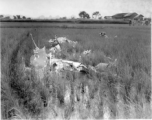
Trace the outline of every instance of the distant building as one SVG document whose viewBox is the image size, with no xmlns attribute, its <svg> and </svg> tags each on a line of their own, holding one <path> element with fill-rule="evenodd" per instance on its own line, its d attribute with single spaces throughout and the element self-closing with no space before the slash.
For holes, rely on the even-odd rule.
<svg viewBox="0 0 152 120">
<path fill-rule="evenodd" d="M 106 16 L 103 18 L 109 20 L 113 19 L 112 16 Z"/>
<path fill-rule="evenodd" d="M 114 19 L 123 19 L 124 17 L 127 13 L 119 13 L 114 15 L 111 17 Z"/>
<path fill-rule="evenodd" d="M 151 18 L 144 18 L 145 22 L 146 20 L 151 22 Z"/>
<path fill-rule="evenodd" d="M 114 15 L 111 17 L 114 19 L 129 20 L 134 19 L 134 17 L 138 15 L 137 13 L 119 13 Z"/>
<path fill-rule="evenodd" d="M 124 14 L 124 19 L 127 20 L 131 20 L 135 18 L 138 14 L 136 13 L 129 13 L 125 15 Z"/>
<path fill-rule="evenodd" d="M 135 16 L 134 19 L 134 20 L 143 21 L 144 20 L 144 16 L 140 14 L 140 15 Z"/>
</svg>

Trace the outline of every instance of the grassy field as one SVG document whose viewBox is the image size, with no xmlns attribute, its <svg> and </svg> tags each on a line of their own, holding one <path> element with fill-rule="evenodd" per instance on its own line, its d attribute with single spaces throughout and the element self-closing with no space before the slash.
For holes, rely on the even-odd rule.
<svg viewBox="0 0 152 120">
<path fill-rule="evenodd" d="M 91 24 L 127 24 L 130 22 L 127 20 L 120 20 L 114 19 L 116 20 L 112 19 L 114 20 L 103 20 L 87 19 L 53 19 L 55 20 L 51 19 L 53 20 L 45 19 L 42 20 L 38 19 L 30 19 L 32 20 L 26 19 L 14 19 L 16 20 L 12 19 L 1 19 L 0 21 L 3 22 L 9 23 L 10 21 L 10 23 L 13 22 L 20 23 L 18 22 L 23 23 L 52 23 L 50 24 L 54 23 L 52 24 L 56 23 L 60 23 L 62 24 L 69 23 L 67 24 L 71 23 L 75 23 L 82 24 L 86 23 Z"/>
<path fill-rule="evenodd" d="M 30 24 L 24 23 L 1 23 L 1 90 L 1 110 L 2 118 L 8 118 L 13 113 L 9 113 L 12 109 L 16 109 L 18 111 L 18 115 L 23 119 L 49 119 L 56 115 L 55 119 L 67 118 L 76 119 L 80 119 L 115 118 L 152 118 L 151 113 L 151 46 L 151 28 L 148 26 L 137 26 L 105 24 L 70 24 L 28 23 Z M 118 58 L 118 64 L 114 71 L 119 77 L 113 76 L 109 70 L 105 72 L 97 73 L 90 72 L 90 76 L 81 76 L 67 72 L 65 78 L 60 78 L 56 75 L 50 78 L 45 76 L 44 80 L 45 85 L 35 77 L 34 69 L 32 72 L 25 75 L 20 68 L 21 60 L 22 56 L 26 57 L 25 62 L 29 67 L 29 61 L 34 46 L 29 35 L 29 32 L 33 34 L 34 39 L 39 47 L 42 48 L 48 40 L 52 38 L 56 35 L 59 37 L 66 37 L 74 41 L 78 41 L 78 44 L 74 50 L 69 46 L 64 46 L 60 57 L 69 60 L 79 61 L 79 55 L 85 50 L 91 49 L 94 52 L 88 57 L 83 57 L 81 62 L 86 65 L 96 66 L 99 62 L 106 62 L 103 56 L 109 56 L 114 59 Z M 70 90 L 75 92 L 75 87 L 82 83 L 89 85 L 89 100 L 88 102 L 89 106 L 87 109 L 83 109 L 83 100 L 79 103 L 73 103 L 73 93 L 71 96 L 71 101 L 69 105 L 64 104 L 63 99 L 66 86 L 70 84 Z M 107 33 L 108 38 L 103 38 L 98 34 L 103 31 Z M 54 87 L 52 88 L 46 87 L 50 83 Z M 43 105 L 46 99 L 47 106 Z M 77 55 L 73 57 L 73 51 Z M 50 93 L 50 89 L 53 91 Z"/>
</svg>

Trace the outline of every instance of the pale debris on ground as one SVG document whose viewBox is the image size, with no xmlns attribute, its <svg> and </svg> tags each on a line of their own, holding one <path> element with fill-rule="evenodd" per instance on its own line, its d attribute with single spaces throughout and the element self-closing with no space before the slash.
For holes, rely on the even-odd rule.
<svg viewBox="0 0 152 120">
<path fill-rule="evenodd" d="M 83 72 L 86 71 L 87 73 L 87 67 L 81 63 L 72 61 L 59 59 L 55 58 L 55 53 L 60 52 L 61 52 L 61 49 L 60 44 L 56 44 L 55 46 L 49 49 L 50 54 L 49 52 L 47 55 L 46 51 L 45 46 L 42 48 L 41 49 L 36 46 L 36 48 L 32 51 L 34 51 L 34 55 L 31 56 L 30 60 L 30 64 L 34 66 L 37 69 L 35 69 L 38 74 L 40 78 L 43 78 L 44 74 L 44 71 L 47 65 L 49 64 L 51 66 L 52 70 L 57 72 L 65 70 L 76 71 L 80 72 L 83 71 Z M 58 37 L 60 38 L 56 38 L 53 40 L 49 40 L 50 45 L 51 44 L 56 41 L 58 41 L 58 43 L 62 43 L 67 42 L 73 45 L 75 45 L 78 43 L 67 39 L 68 38 L 62 37 Z"/>
<path fill-rule="evenodd" d="M 88 67 L 83 64 L 79 62 L 76 62 L 68 60 L 59 59 L 55 57 L 56 52 L 57 53 L 60 53 L 62 51 L 61 48 L 61 44 L 64 43 L 70 43 L 72 46 L 77 44 L 77 42 L 72 41 L 68 39 L 65 37 L 56 37 L 55 35 L 55 39 L 53 39 L 49 40 L 49 44 L 52 44 L 52 46 L 49 50 L 49 52 L 47 55 L 45 46 L 42 48 L 41 49 L 37 47 L 33 39 L 33 43 L 34 42 L 36 48 L 32 51 L 35 53 L 31 56 L 30 60 L 30 64 L 35 67 L 35 70 L 41 79 L 42 78 L 44 77 L 44 73 L 45 69 L 48 65 L 50 66 L 50 70 L 54 71 L 58 73 L 61 71 L 67 70 L 71 71 L 75 71 L 79 72 L 88 73 L 88 69 L 90 69 L 94 71 L 95 73 L 98 69 L 99 70 L 105 71 L 108 67 L 115 66 L 116 68 L 117 59 L 114 60 L 114 61 L 109 57 L 104 56 L 105 60 L 106 58 L 108 62 L 106 63 L 100 63 L 94 67 L 90 65 Z M 86 50 L 82 52 L 82 55 L 88 55 L 92 53 L 92 51 L 90 50 Z"/>
</svg>

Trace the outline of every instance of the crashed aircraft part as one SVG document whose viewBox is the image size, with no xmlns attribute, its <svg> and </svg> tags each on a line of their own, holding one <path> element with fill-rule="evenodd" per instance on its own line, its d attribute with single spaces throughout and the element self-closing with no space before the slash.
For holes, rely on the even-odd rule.
<svg viewBox="0 0 152 120">
<path fill-rule="evenodd" d="M 101 69 L 104 70 L 110 65 L 107 63 L 100 63 L 95 67 L 91 66 L 87 67 L 81 63 L 80 62 L 76 62 L 72 61 L 59 59 L 55 58 L 55 54 L 58 52 L 61 52 L 61 47 L 59 43 L 63 43 L 65 42 L 77 44 L 77 42 L 74 42 L 64 37 L 59 37 L 58 39 L 56 36 L 54 40 L 49 40 L 50 45 L 51 44 L 53 44 L 56 46 L 51 47 L 48 54 L 46 53 L 46 49 L 44 45 L 44 47 L 40 49 L 35 43 L 33 38 L 32 35 L 31 35 L 33 42 L 35 46 L 35 49 L 33 51 L 34 54 L 31 56 L 30 60 L 30 64 L 35 67 L 35 70 L 41 80 L 44 76 L 44 72 L 47 66 L 48 67 L 49 65 L 50 75 L 52 71 L 57 72 L 55 73 L 60 73 L 65 70 L 78 72 L 86 74 L 90 72 L 88 72 L 89 70 L 87 69 L 91 69 L 96 72 L 97 69 Z M 86 50 L 88 51 L 84 51 L 82 54 L 86 55 L 91 53 L 91 50 Z M 114 63 L 118 61 L 116 59 L 113 63 L 111 62 L 112 65 L 116 65 Z M 54 44 L 53 41 L 57 43 L 59 44 Z M 56 42 L 57 41 L 59 42 Z"/>
<path fill-rule="evenodd" d="M 83 55 L 89 55 L 91 52 L 91 50 L 85 50 L 87 51 L 83 51 Z"/>
<path fill-rule="evenodd" d="M 58 72 L 66 70 L 72 71 L 85 72 L 87 73 L 87 67 L 81 63 L 77 62 L 76 62 L 65 60 L 55 58 L 55 55 L 53 55 L 57 52 L 60 52 L 61 50 L 60 44 L 58 44 L 50 49 L 50 53 L 47 54 L 46 51 L 45 46 L 42 48 L 41 49 L 36 46 L 38 45 L 36 45 L 32 36 L 33 35 L 31 35 L 33 42 L 36 48 L 33 51 L 34 55 L 31 56 L 30 60 L 30 64 L 34 66 L 38 75 L 39 75 L 39 76 L 41 80 L 44 76 L 44 70 L 47 66 L 49 64 L 51 68 L 53 68 L 52 70 L 58 73 Z M 57 38 L 58 41 L 59 39 L 59 43 L 63 43 L 64 41 L 68 41 L 69 43 L 74 43 L 72 42 L 63 37 L 60 38 Z M 54 41 L 52 40 L 50 41 L 48 42 L 50 42 Z M 74 42 L 75 45 L 77 43 L 75 42 Z"/>
</svg>

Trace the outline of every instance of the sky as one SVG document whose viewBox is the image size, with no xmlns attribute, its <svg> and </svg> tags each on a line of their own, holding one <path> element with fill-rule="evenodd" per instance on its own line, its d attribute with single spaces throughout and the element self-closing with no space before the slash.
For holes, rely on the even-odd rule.
<svg viewBox="0 0 152 120">
<path fill-rule="evenodd" d="M 64 16 L 68 17 L 68 18 L 72 16 L 77 17 L 80 11 L 85 11 L 90 14 L 91 16 L 93 12 L 98 11 L 100 12 L 101 16 L 109 16 L 113 15 L 117 13 L 124 13 L 137 12 L 138 14 L 142 14 L 146 17 L 148 17 L 152 16 L 152 0 L 0 0 L 0 14 L 7 15 L 24 15 L 28 17 L 32 17 L 35 18 L 40 16 L 49 17 L 64 17 Z"/>
</svg>

